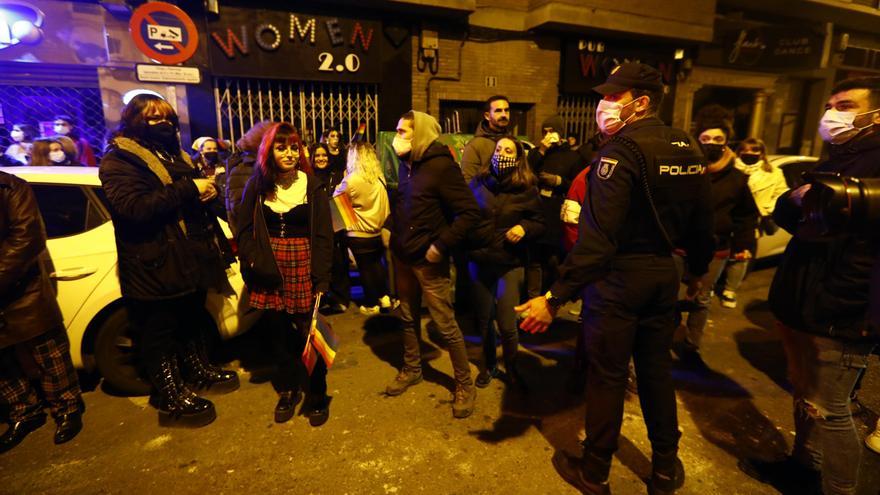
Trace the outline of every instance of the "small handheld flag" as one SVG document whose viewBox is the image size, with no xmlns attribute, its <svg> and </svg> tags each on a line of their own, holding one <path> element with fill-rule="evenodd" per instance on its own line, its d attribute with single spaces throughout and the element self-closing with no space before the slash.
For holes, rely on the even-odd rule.
<svg viewBox="0 0 880 495">
<path fill-rule="evenodd" d="M 331 218 L 334 232 L 346 230 L 352 226 L 357 222 L 356 214 L 351 202 L 351 199 L 347 191 L 343 192 L 333 197 L 330 202 Z"/>
<path fill-rule="evenodd" d="M 318 310 L 323 293 L 319 293 L 316 298 L 315 305 L 313 311 L 310 329 L 302 356 L 302 360 L 306 367 L 309 375 L 311 375 L 317 362 L 319 354 L 328 369 L 333 365 L 339 345 L 339 341 L 330 324 Z"/>
</svg>

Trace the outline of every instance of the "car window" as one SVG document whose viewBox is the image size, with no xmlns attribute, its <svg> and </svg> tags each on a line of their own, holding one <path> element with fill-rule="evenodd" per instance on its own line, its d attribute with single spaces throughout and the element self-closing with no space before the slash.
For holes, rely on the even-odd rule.
<svg viewBox="0 0 880 495">
<path fill-rule="evenodd" d="M 792 162 L 782 167 L 783 173 L 790 189 L 795 189 L 804 184 L 803 173 L 811 171 L 818 165 L 818 161 L 798 161 L 796 162 Z"/>
<path fill-rule="evenodd" d="M 35 194 L 46 228 L 48 238 L 52 239 L 78 234 L 92 229 L 99 226 L 108 221 L 107 217 L 101 209 L 89 199 L 82 187 L 74 185 L 33 184 L 32 188 Z"/>
</svg>

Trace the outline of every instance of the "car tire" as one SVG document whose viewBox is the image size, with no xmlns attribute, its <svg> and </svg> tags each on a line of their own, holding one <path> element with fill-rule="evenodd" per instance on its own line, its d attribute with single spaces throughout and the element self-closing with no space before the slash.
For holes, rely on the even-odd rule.
<svg viewBox="0 0 880 495">
<path fill-rule="evenodd" d="M 96 366 L 105 381 L 105 385 L 109 385 L 113 391 L 127 395 L 149 395 L 152 386 L 139 372 L 136 361 L 137 353 L 132 336 L 132 331 L 126 308 L 119 308 L 109 315 L 100 326 L 95 340 L 95 354 Z"/>
</svg>

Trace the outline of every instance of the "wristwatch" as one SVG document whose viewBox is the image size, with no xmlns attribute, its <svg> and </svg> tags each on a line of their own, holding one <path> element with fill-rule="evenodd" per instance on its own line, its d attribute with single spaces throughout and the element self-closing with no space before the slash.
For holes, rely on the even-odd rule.
<svg viewBox="0 0 880 495">
<path fill-rule="evenodd" d="M 544 296 L 548 303 L 554 310 L 558 310 L 564 303 L 564 301 L 557 297 L 553 295 L 551 291 L 548 290 Z"/>
</svg>

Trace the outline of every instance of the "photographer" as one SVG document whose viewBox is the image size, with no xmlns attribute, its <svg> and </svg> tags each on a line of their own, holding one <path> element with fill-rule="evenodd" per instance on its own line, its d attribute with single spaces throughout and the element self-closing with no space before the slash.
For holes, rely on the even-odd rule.
<svg viewBox="0 0 880 495">
<path fill-rule="evenodd" d="M 878 249 L 876 239 L 864 234 L 846 232 L 820 238 L 808 236 L 809 221 L 805 223 L 802 207 L 809 198 L 810 184 L 781 195 L 776 205 L 774 220 L 793 235 L 770 288 L 769 301 L 782 335 L 793 391 L 796 437 L 791 457 L 780 463 L 751 463 L 755 475 L 765 481 L 784 476 L 792 479 L 813 480 L 825 494 L 855 494 L 862 447 L 849 409 L 851 392 L 859 374 L 867 365 L 868 356 L 877 342 L 877 332 L 868 323 L 869 296 L 871 275 Z M 820 124 L 820 134 L 830 145 L 829 159 L 818 166 L 817 172 L 830 172 L 857 178 L 880 178 L 880 77 L 843 80 L 833 89 Z"/>
</svg>

